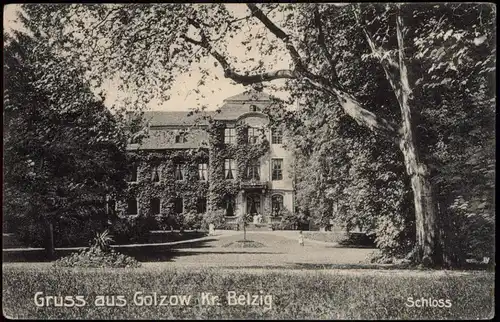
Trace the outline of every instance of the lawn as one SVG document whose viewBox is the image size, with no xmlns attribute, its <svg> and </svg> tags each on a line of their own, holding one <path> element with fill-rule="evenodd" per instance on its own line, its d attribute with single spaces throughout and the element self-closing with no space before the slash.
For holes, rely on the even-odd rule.
<svg viewBox="0 0 500 322">
<path fill-rule="evenodd" d="M 235 267 L 239 266 L 250 267 L 301 267 L 309 265 L 314 265 L 320 267 L 329 267 L 333 265 L 341 265 L 358 264 L 362 262 L 367 262 L 367 256 L 374 250 L 370 249 L 338 248 L 326 243 L 305 240 L 305 246 L 300 246 L 297 241 L 298 232 L 247 232 L 247 239 L 260 243 L 265 247 L 251 248 L 223 247 L 243 239 L 243 232 L 222 231 L 219 236 L 211 236 L 202 240 L 186 241 L 181 244 L 171 245 L 145 245 L 130 247 L 117 247 L 116 250 L 133 257 L 146 264 L 153 264 L 165 267 L 183 267 L 187 266 L 202 267 Z M 45 252 L 41 251 L 9 252 L 3 251 L 4 262 L 40 262 L 44 261 Z M 67 250 L 57 250 L 57 256 L 64 256 L 72 252 Z"/>
<path fill-rule="evenodd" d="M 484 319 L 493 317 L 493 298 L 494 274 L 487 272 L 439 272 L 405 271 L 401 274 L 378 274 L 372 270 L 366 270 L 361 274 L 339 273 L 333 270 L 267 270 L 208 268 L 176 268 L 165 266 L 147 266 L 135 269 L 55 269 L 49 266 L 32 267 L 27 263 L 9 264 L 3 266 L 3 314 L 10 318 L 39 319 L 73 319 L 77 318 L 96 319 L 270 319 Z M 75 305 L 71 307 L 55 307 L 53 298 L 47 303 L 47 298 L 35 297 L 36 292 L 43 292 L 40 296 L 54 296 L 57 304 Z M 99 306 L 99 295 L 108 296 L 108 305 L 112 304 L 113 298 L 115 306 Z M 428 300 L 433 307 L 414 307 L 422 297 Z M 201 296 L 203 292 L 219 296 L 219 301 Z M 255 303 L 252 296 L 248 305 L 246 292 L 255 296 Z M 241 294 L 240 305 L 236 302 Z"/>
</svg>

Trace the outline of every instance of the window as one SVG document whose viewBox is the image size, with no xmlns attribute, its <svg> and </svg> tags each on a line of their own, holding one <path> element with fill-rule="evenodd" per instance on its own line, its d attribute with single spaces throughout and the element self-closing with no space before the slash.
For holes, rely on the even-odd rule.
<svg viewBox="0 0 500 322">
<path fill-rule="evenodd" d="M 127 201 L 127 214 L 130 215 L 137 215 L 138 213 L 137 200 L 134 198 L 129 198 Z"/>
<path fill-rule="evenodd" d="M 116 210 L 116 201 L 112 199 L 109 199 L 107 203 L 107 214 L 110 215 L 115 214 Z"/>
<path fill-rule="evenodd" d="M 272 180 L 282 180 L 283 178 L 282 172 L 283 164 L 283 159 L 272 159 Z"/>
<path fill-rule="evenodd" d="M 197 212 L 200 213 L 206 213 L 207 205 L 207 199 L 205 198 L 199 198 L 197 202 Z"/>
<path fill-rule="evenodd" d="M 281 209 L 283 209 L 283 196 L 281 195 L 273 195 L 272 198 L 272 216 L 278 216 L 280 213 Z"/>
<path fill-rule="evenodd" d="M 261 199 L 260 195 L 248 195 L 247 198 L 247 213 L 252 214 L 250 215 L 261 214 Z"/>
<path fill-rule="evenodd" d="M 202 163 L 204 164 L 198 164 L 198 170 L 199 180 L 203 181 L 207 181 L 208 179 L 208 167 L 206 163 Z"/>
<path fill-rule="evenodd" d="M 247 168 L 247 179 L 252 180 L 260 180 L 260 162 L 257 160 L 251 160 L 248 165 Z"/>
<path fill-rule="evenodd" d="M 177 164 L 175 164 L 175 180 L 184 180 L 185 174 L 185 169 L 183 164 L 179 163 Z"/>
<path fill-rule="evenodd" d="M 224 169 L 225 171 L 225 179 L 235 179 L 235 171 L 236 167 L 235 160 L 233 159 L 225 159 Z"/>
<path fill-rule="evenodd" d="M 184 132 L 177 131 L 175 137 L 175 143 L 185 143 L 187 142 L 186 133 Z"/>
<path fill-rule="evenodd" d="M 278 129 L 276 129 L 272 131 L 272 144 L 282 144 L 282 131 Z"/>
<path fill-rule="evenodd" d="M 159 215 L 160 213 L 161 206 L 160 205 L 160 199 L 158 198 L 152 198 L 150 201 L 150 205 L 151 213 L 154 215 Z"/>
<path fill-rule="evenodd" d="M 136 164 L 133 164 L 129 166 L 129 171 L 128 182 L 137 182 L 137 176 L 138 168 Z"/>
<path fill-rule="evenodd" d="M 225 199 L 225 204 L 226 216 L 234 216 L 235 201 L 234 197 L 230 196 L 226 196 Z"/>
<path fill-rule="evenodd" d="M 176 214 L 180 214 L 183 213 L 183 202 L 182 198 L 175 198 L 174 201 L 174 210 Z"/>
<path fill-rule="evenodd" d="M 235 137 L 236 137 L 235 133 L 235 129 L 233 128 L 226 128 L 224 132 L 224 143 L 227 144 L 232 144 L 236 143 Z"/>
<path fill-rule="evenodd" d="M 250 111 L 255 112 L 257 111 L 257 106 L 255 105 L 251 105 L 250 107 Z"/>
<path fill-rule="evenodd" d="M 160 180 L 160 178 L 158 166 L 154 166 L 153 168 L 152 179 L 153 182 L 159 182 Z"/>
<path fill-rule="evenodd" d="M 248 143 L 253 144 L 257 143 L 259 138 L 259 129 L 255 128 L 248 128 Z"/>
</svg>

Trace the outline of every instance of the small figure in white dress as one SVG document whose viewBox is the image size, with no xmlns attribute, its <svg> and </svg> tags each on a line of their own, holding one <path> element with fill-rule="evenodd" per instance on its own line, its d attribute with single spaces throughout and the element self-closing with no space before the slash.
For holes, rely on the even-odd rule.
<svg viewBox="0 0 500 322">
<path fill-rule="evenodd" d="M 302 232 L 302 231 L 299 232 L 299 236 L 298 241 L 300 246 L 304 246 L 304 238 Z"/>
<path fill-rule="evenodd" d="M 212 223 L 210 223 L 209 226 L 209 235 L 211 236 L 215 235 L 215 225 Z"/>
</svg>

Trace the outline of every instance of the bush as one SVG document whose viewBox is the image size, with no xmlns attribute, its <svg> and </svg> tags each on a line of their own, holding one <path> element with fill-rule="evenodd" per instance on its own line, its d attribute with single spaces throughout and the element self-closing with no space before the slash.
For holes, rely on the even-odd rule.
<svg viewBox="0 0 500 322">
<path fill-rule="evenodd" d="M 280 230 L 281 228 L 281 224 L 279 223 L 273 223 L 271 224 L 271 228 L 274 232 L 274 230 Z"/>
<path fill-rule="evenodd" d="M 133 258 L 116 252 L 109 247 L 114 238 L 110 235 L 108 229 L 102 233 L 96 235 L 90 248 L 59 259 L 52 264 L 56 267 L 78 267 L 95 268 L 99 267 L 114 268 L 139 267 L 140 263 Z"/>
<path fill-rule="evenodd" d="M 455 266 L 459 266 L 464 265 L 467 259 L 473 259 L 482 260 L 484 256 L 494 260 L 495 230 L 495 226 L 494 215 L 482 209 L 474 209 L 462 198 L 457 198 L 445 214 L 446 221 L 443 225 L 442 231 L 443 231 L 445 243 L 445 253 L 449 260 L 455 263 Z"/>
<path fill-rule="evenodd" d="M 202 225 L 203 215 L 203 214 L 198 213 L 195 211 L 190 211 L 184 215 L 184 220 L 183 225 L 185 229 L 192 229 L 196 230 L 200 229 Z"/>
<path fill-rule="evenodd" d="M 139 267 L 141 263 L 129 256 L 117 253 L 113 250 L 106 252 L 99 247 L 93 247 L 95 246 L 82 250 L 71 255 L 57 260 L 52 264 L 56 267 L 66 267 L 103 268 L 116 268 Z"/>
<path fill-rule="evenodd" d="M 115 237 L 115 241 L 119 244 L 134 243 L 147 242 L 149 235 L 149 231 L 158 229 L 158 223 L 155 217 L 150 216 L 146 215 L 140 215 L 136 217 L 127 217 L 119 218 L 115 219 L 110 228 L 111 234 Z"/>
<path fill-rule="evenodd" d="M 207 230 L 210 224 L 214 224 L 216 229 L 225 229 L 226 222 L 225 221 L 225 211 L 226 210 L 220 209 L 214 211 L 210 211 L 204 214 L 202 220 L 202 227 Z"/>
<path fill-rule="evenodd" d="M 94 216 L 90 218 L 81 218 L 63 217 L 56 221 L 53 226 L 54 242 L 55 247 L 76 247 L 87 246 L 89 242 L 93 238 L 96 231 L 101 231 L 107 226 L 106 217 L 102 216 Z M 15 234 L 18 240 L 24 245 L 32 247 L 44 247 L 46 240 L 46 227 L 42 220 L 38 221 L 34 219 L 28 219 L 23 221 L 23 225 L 17 225 Z"/>
<path fill-rule="evenodd" d="M 286 208 L 282 208 L 279 213 L 280 217 L 281 215 L 281 220 L 279 224 L 279 229 L 284 230 L 296 230 L 300 223 L 298 217 L 294 215 L 291 211 Z"/>
<path fill-rule="evenodd" d="M 414 221 L 408 219 L 396 214 L 382 214 L 377 218 L 374 232 L 376 245 L 383 252 L 383 261 L 393 258 L 394 259 L 403 258 L 410 253 L 415 243 L 415 234 Z"/>
</svg>

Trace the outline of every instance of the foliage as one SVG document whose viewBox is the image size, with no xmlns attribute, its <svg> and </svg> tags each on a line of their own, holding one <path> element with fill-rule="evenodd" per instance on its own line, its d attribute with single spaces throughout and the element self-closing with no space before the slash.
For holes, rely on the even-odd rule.
<svg viewBox="0 0 500 322">
<path fill-rule="evenodd" d="M 99 248 L 101 251 L 106 252 L 110 251 L 110 244 L 114 241 L 112 235 L 110 235 L 109 230 L 105 230 L 105 231 L 101 233 L 97 233 L 95 238 L 94 238 L 92 247 L 97 248 Z"/>
<path fill-rule="evenodd" d="M 168 150 L 160 152 L 153 152 L 142 150 L 128 152 L 127 159 L 128 164 L 135 164 L 137 168 L 137 182 L 129 183 L 124 199 L 118 205 L 118 213 L 126 214 L 126 198 L 132 197 L 138 201 L 138 208 L 139 216 L 152 218 L 157 221 L 157 226 L 163 229 L 178 229 L 184 226 L 187 213 L 197 211 L 197 203 L 200 196 L 206 196 L 208 191 L 208 182 L 198 180 L 198 163 L 208 163 L 208 153 L 203 147 L 198 150 Z M 150 202 L 152 198 L 159 198 L 161 203 L 159 215 L 152 215 Z M 176 165 L 180 163 L 184 164 L 185 171 L 183 180 L 174 180 Z M 175 209 L 175 198 L 182 198 L 184 213 L 176 214 Z M 158 168 L 160 182 L 153 182 L 152 175 L 154 167 Z"/>
<path fill-rule="evenodd" d="M 210 224 L 214 224 L 215 228 L 222 229 L 225 223 L 225 210 L 223 209 L 217 209 L 219 210 L 215 210 L 209 211 L 203 215 L 203 227 L 207 230 Z"/>
<path fill-rule="evenodd" d="M 244 123 L 240 123 L 236 124 L 236 145 L 230 145 L 224 144 L 224 137 L 223 136 L 225 124 L 219 121 L 212 121 L 208 127 L 209 137 L 210 160 L 209 169 L 210 173 L 209 202 L 209 207 L 218 208 L 225 208 L 225 198 L 230 197 L 236 197 L 240 190 L 240 186 L 241 182 L 247 180 L 245 177 L 246 169 L 249 161 L 259 159 L 268 153 L 269 149 L 269 143 L 263 133 L 257 145 L 248 143 L 246 132 L 247 134 L 248 125 Z M 234 159 L 237 166 L 235 180 L 226 180 L 224 176 L 224 162 L 226 158 Z"/>
<path fill-rule="evenodd" d="M 203 214 L 199 213 L 195 211 L 189 211 L 191 212 L 187 212 L 184 216 L 184 223 L 185 229 L 192 229 L 196 230 L 200 229 L 202 224 Z"/>
<path fill-rule="evenodd" d="M 282 208 L 281 210 L 280 208 L 279 216 L 281 216 L 281 220 L 278 227 L 282 230 L 297 230 L 300 224 L 300 219 L 295 215 L 288 209 L 286 208 Z"/>
<path fill-rule="evenodd" d="M 84 222 L 98 216 L 104 217 L 104 196 L 109 195 L 120 195 L 125 186 L 124 178 L 125 166 L 124 162 L 125 138 L 121 126 L 103 104 L 102 99 L 93 94 L 88 83 L 81 79 L 82 71 L 53 54 L 52 49 L 39 38 L 16 32 L 13 36 L 5 35 L 4 83 L 4 158 L 5 165 L 4 180 L 4 221 L 18 231 L 27 244 L 41 244 L 45 236 L 40 236 L 49 221 L 54 225 L 55 241 L 62 246 L 80 242 L 92 232 L 81 232 L 73 236 L 65 229 L 77 222 Z M 94 224 L 101 225 L 98 219 Z M 74 225 L 70 230 L 75 231 Z"/>
<path fill-rule="evenodd" d="M 112 249 L 108 251 L 104 251 L 99 247 L 93 246 L 80 252 L 76 252 L 69 256 L 58 259 L 53 264 L 54 267 L 67 267 L 90 268 L 132 268 L 141 266 L 140 262 L 129 256 L 122 254 L 120 254 Z"/>
<path fill-rule="evenodd" d="M 258 319 L 264 316 L 270 320 L 303 319 L 324 319 L 331 318 L 351 320 L 436 319 L 485 319 L 492 318 L 494 310 L 493 298 L 495 277 L 493 273 L 468 273 L 451 271 L 446 274 L 433 274 L 407 270 L 404 274 L 376 273 L 368 270 L 363 274 L 333 274 L 307 270 L 307 275 L 291 271 L 273 270 L 257 276 L 246 270 L 228 270 L 222 271 L 211 269 L 148 269 L 144 267 L 139 271 L 131 269 L 109 270 L 75 270 L 47 268 L 31 268 L 11 266 L 3 266 L 3 303 L 4 315 L 14 318 L 35 319 L 77 319 L 84 316 L 88 319 L 182 319 L 205 320 L 232 319 Z M 224 302 L 229 291 L 234 291 L 234 284 L 243 290 L 262 290 L 273 297 L 272 308 L 268 310 L 261 306 L 254 306 L 251 311 L 245 306 L 234 305 L 208 306 L 196 305 L 200 289 L 207 289 Z M 37 307 L 33 304 L 34 290 L 40 290 L 45 295 L 64 294 L 83 295 L 87 304 L 81 308 L 63 309 L 53 306 Z M 184 306 L 181 311 L 174 306 L 133 305 L 134 294 L 142 290 L 138 300 L 156 290 L 162 294 L 192 295 L 191 305 Z M 453 308 L 419 307 L 410 307 L 404 304 L 411 295 L 414 300 L 422 298 L 449 299 Z M 95 295 L 123 295 L 128 304 L 121 307 L 95 307 Z M 300 294 L 289 290 L 301 290 Z M 336 305 L 331 305 L 334 297 Z"/>
<path fill-rule="evenodd" d="M 311 120 L 299 120 L 290 113 L 280 113 L 289 128 L 308 133 L 301 145 L 305 156 L 301 166 L 305 168 L 308 159 L 323 167 L 315 173 L 305 171 L 300 189 L 304 192 L 301 214 L 324 223 L 336 218 L 347 226 L 360 225 L 380 234 L 378 244 L 389 252 L 404 252 L 408 246 L 397 241 L 414 242 L 418 249 L 434 235 L 440 238 L 445 257 L 461 257 L 460 249 L 453 247 L 455 234 L 470 238 L 461 228 L 468 225 L 453 205 L 456 200 L 465 199 L 464 205 L 485 204 L 480 216 L 492 221 L 493 147 L 495 44 L 495 7 L 489 4 L 357 4 L 337 5 L 301 3 L 297 4 L 247 4 L 246 12 L 241 15 L 224 5 L 172 5 L 112 4 L 106 6 L 22 5 L 28 17 L 23 21 L 68 59 L 88 69 L 87 76 L 99 83 L 119 73 L 122 88 L 136 90 L 140 106 L 154 97 L 165 98 L 177 74 L 189 72 L 192 66 L 201 66 L 197 91 L 208 83 L 212 65 L 222 68 L 225 77 L 244 85 L 282 79 L 293 100 L 320 103 L 304 105 Z M 435 193 L 426 195 L 425 207 L 409 206 L 410 176 L 418 170 Z M 229 43 L 248 26 L 256 31 L 243 34 L 242 43 L 246 57 L 238 62 L 232 57 Z M 288 69 L 270 70 L 278 62 L 290 63 Z M 431 226 L 423 230 L 415 222 L 422 219 Z M 433 209 L 439 204 L 439 213 L 423 212 L 419 209 Z M 436 228 L 427 217 L 439 218 Z M 78 48 L 95 48 L 92 52 L 82 53 Z M 313 178 L 317 180 L 310 190 L 307 185 Z M 432 242 L 433 256 L 439 250 Z M 307 153 L 307 143 L 313 146 L 311 153 Z M 328 190 L 329 197 L 317 195 Z M 422 193 L 413 185 L 413 194 Z M 477 214 L 471 207 L 466 213 Z M 256 52 L 261 55 L 256 59 L 252 56 Z"/>
<path fill-rule="evenodd" d="M 149 235 L 150 231 L 156 229 L 158 226 L 156 219 L 154 217 L 146 215 L 140 215 L 135 217 L 130 216 L 115 218 L 110 226 L 110 230 L 111 234 L 115 237 L 115 242 L 119 244 L 125 244 L 141 242 L 147 242 Z"/>
</svg>

